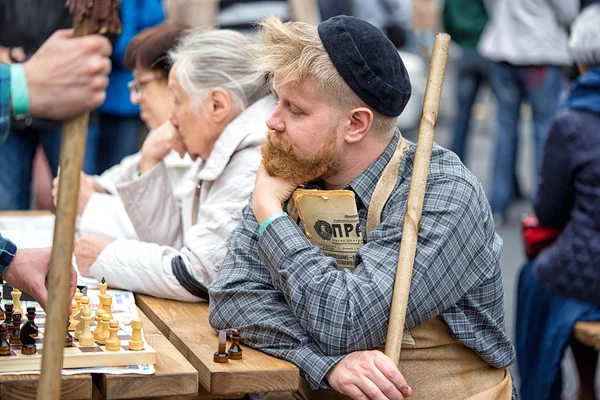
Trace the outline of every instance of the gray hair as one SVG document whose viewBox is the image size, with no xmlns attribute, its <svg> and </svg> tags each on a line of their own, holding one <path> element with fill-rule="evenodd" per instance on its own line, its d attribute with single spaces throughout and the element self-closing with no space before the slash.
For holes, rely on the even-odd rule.
<svg viewBox="0 0 600 400">
<path fill-rule="evenodd" d="M 241 111 L 268 93 L 265 73 L 252 70 L 250 56 L 247 50 L 250 41 L 241 33 L 229 30 L 207 30 L 195 29 L 185 36 L 173 51 L 169 51 L 169 56 L 173 62 L 176 75 L 183 90 L 197 103 L 201 102 L 210 90 L 216 87 L 220 87 L 228 91 L 234 102 Z"/>
<path fill-rule="evenodd" d="M 596 3 L 585 8 L 572 24 L 569 42 L 569 48 L 575 62 L 587 68 L 592 68 L 600 65 L 600 4 Z"/>
</svg>

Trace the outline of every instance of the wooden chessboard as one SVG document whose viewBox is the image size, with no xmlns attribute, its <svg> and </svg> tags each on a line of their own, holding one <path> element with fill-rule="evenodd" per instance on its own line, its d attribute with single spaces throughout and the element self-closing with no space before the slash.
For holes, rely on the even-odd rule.
<svg viewBox="0 0 600 400">
<path fill-rule="evenodd" d="M 143 364 L 156 364 L 156 352 L 145 341 L 143 351 L 131 351 L 128 347 L 130 336 L 120 324 L 118 334 L 122 348 L 118 351 L 109 351 L 105 349 L 104 345 L 100 345 L 95 342 L 93 346 L 87 347 L 80 346 L 77 340 L 73 339 L 73 347 L 64 347 L 63 360 L 63 368 L 70 368 L 120 366 Z M 11 345 L 11 356 L 0 356 L 0 372 L 41 371 L 41 361 L 44 348 L 43 344 L 45 328 L 46 315 L 43 310 L 37 309 L 35 322 L 39 329 L 39 333 L 36 339 L 37 354 L 27 355 L 21 354 L 21 345 Z M 92 320 L 93 330 L 96 324 Z M 23 322 L 28 321 L 25 317 Z"/>
</svg>

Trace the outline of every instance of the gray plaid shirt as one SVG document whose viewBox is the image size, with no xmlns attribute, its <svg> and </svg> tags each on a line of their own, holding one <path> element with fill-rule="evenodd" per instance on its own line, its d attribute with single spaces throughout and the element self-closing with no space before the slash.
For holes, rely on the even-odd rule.
<svg viewBox="0 0 600 400">
<path fill-rule="evenodd" d="M 293 363 L 304 373 L 313 388 L 329 386 L 323 377 L 334 364 L 350 352 L 373 349 L 385 342 L 398 255 L 416 146 L 412 143 L 401 164 L 397 184 L 382 213 L 381 224 L 373 230 L 355 258 L 356 271 L 338 270 L 336 262 L 310 243 L 298 225 L 289 217 L 276 218 L 258 237 L 259 225 L 249 204 L 243 211 L 243 220 L 228 240 L 228 254 L 218 276 L 210 288 L 210 323 L 216 329 L 239 328 L 245 344 Z M 412 328 L 441 314 L 457 339 L 476 351 L 488 364 L 498 368 L 506 367 L 514 362 L 514 350 L 505 332 L 502 277 L 499 262 L 503 242 L 496 233 L 488 202 L 479 183 L 454 154 L 434 145 L 425 197 L 405 327 Z M 367 208 L 378 179 L 395 149 L 399 139 L 396 134 L 385 152 L 348 186 L 356 194 L 362 237 L 366 238 Z"/>
</svg>

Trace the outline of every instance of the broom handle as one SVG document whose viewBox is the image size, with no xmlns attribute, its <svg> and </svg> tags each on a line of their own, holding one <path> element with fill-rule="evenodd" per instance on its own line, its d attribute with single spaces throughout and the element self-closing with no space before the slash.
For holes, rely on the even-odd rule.
<svg viewBox="0 0 600 400">
<path fill-rule="evenodd" d="M 422 116 L 420 123 L 412 176 L 409 190 L 407 208 L 403 229 L 397 269 L 396 274 L 385 350 L 385 354 L 398 366 L 399 362 L 406 315 L 419 229 L 434 137 L 435 130 L 450 39 L 450 35 L 443 33 L 438 33 L 435 38 L 424 100 Z"/>
</svg>

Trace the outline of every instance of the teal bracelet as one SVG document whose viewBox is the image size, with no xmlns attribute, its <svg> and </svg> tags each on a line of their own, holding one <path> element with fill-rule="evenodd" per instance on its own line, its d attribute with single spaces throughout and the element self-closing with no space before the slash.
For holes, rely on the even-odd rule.
<svg viewBox="0 0 600 400">
<path fill-rule="evenodd" d="M 11 78 L 10 85 L 12 108 L 12 113 L 15 118 L 21 118 L 27 116 L 29 113 L 29 99 L 27 81 L 25 73 L 22 64 L 18 63 L 16 64 L 10 64 L 10 70 Z"/>
<path fill-rule="evenodd" d="M 259 237 L 263 232 L 268 226 L 272 221 L 278 218 L 283 216 L 287 216 L 287 213 L 283 211 L 279 212 L 278 212 L 271 215 L 260 225 L 258 233 Z"/>
</svg>

